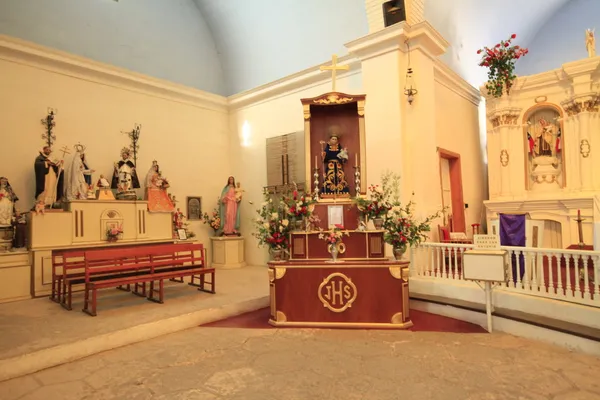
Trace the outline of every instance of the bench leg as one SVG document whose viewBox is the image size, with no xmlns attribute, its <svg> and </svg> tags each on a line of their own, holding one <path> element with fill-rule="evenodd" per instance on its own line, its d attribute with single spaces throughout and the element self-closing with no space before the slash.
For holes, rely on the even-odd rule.
<svg viewBox="0 0 600 400">
<path fill-rule="evenodd" d="M 184 282 L 183 277 L 179 277 L 181 278 L 170 278 L 169 281 L 175 282 L 182 283 Z"/>
<path fill-rule="evenodd" d="M 156 291 L 154 288 L 154 282 L 153 280 L 150 284 L 149 296 L 148 294 L 147 300 L 161 304 L 163 304 L 164 288 L 163 280 L 159 280 L 159 291 L 158 289 L 159 294 L 159 298 L 157 299 L 153 296 Z"/>
<path fill-rule="evenodd" d="M 84 312 L 89 313 L 88 309 L 89 307 L 89 288 L 87 284 L 85 285 L 84 302 L 84 306 L 82 310 Z"/>
<path fill-rule="evenodd" d="M 215 272 L 210 272 L 211 277 L 210 281 L 206 281 L 205 274 L 200 274 L 199 277 L 200 283 L 199 285 L 195 285 L 193 286 L 198 286 L 198 290 L 201 291 L 208 293 L 215 294 Z M 210 290 L 206 289 L 205 286 L 206 284 L 210 285 Z"/>
<path fill-rule="evenodd" d="M 66 289 L 63 290 L 63 299 L 61 303 L 62 306 L 67 310 L 72 310 L 72 283 L 70 282 L 66 284 Z"/>
<path fill-rule="evenodd" d="M 97 289 L 94 287 L 91 288 L 92 293 L 91 298 L 91 311 L 87 306 L 89 302 L 87 300 L 86 303 L 86 307 L 82 310 L 86 313 L 91 316 L 97 316 L 96 308 L 97 302 Z M 90 296 L 89 295 L 89 290 L 86 285 L 86 297 Z"/>
<path fill-rule="evenodd" d="M 125 288 L 121 285 L 117 286 L 117 289 L 120 290 L 128 292 L 131 291 L 131 285 L 129 284 L 127 284 Z"/>
<path fill-rule="evenodd" d="M 133 289 L 132 294 L 142 297 L 146 297 L 146 282 L 141 283 L 137 283 L 137 281 L 134 286 L 134 291 Z M 139 290 L 140 286 L 142 288 L 141 293 Z"/>
</svg>

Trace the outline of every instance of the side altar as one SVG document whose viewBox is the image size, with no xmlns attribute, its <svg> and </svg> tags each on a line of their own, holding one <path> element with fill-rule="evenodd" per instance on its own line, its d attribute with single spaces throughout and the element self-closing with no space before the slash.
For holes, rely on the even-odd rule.
<svg viewBox="0 0 600 400">
<path fill-rule="evenodd" d="M 378 328 L 405 329 L 412 326 L 409 313 L 408 262 L 385 258 L 384 230 L 368 230 L 365 219 L 361 216 L 353 197 L 359 197 L 366 194 L 366 184 L 362 179 L 366 172 L 365 153 L 365 95 L 351 95 L 335 91 L 335 75 L 336 61 L 335 55 L 332 66 L 321 68 L 334 70 L 333 91 L 314 98 L 302 99 L 304 118 L 306 173 L 305 197 L 312 198 L 310 219 L 304 214 L 304 223 L 300 223 L 297 208 L 306 208 L 302 196 L 299 203 L 288 205 L 292 214 L 296 213 L 296 229 L 289 234 L 289 260 L 269 262 L 269 275 L 271 316 L 269 323 L 275 326 L 347 328 Z"/>
<path fill-rule="evenodd" d="M 48 210 L 41 213 L 29 212 L 29 241 L 32 258 L 32 269 L 33 273 L 32 296 L 39 296 L 49 294 L 52 281 L 52 250 L 128 245 L 136 243 L 149 243 L 172 242 L 173 238 L 172 217 L 171 213 L 152 213 L 148 211 L 148 201 L 102 200 L 75 200 L 68 202 L 64 202 L 64 210 Z M 107 237 L 107 230 L 117 227 L 121 228 L 122 232 L 114 242 L 108 242 Z"/>
</svg>

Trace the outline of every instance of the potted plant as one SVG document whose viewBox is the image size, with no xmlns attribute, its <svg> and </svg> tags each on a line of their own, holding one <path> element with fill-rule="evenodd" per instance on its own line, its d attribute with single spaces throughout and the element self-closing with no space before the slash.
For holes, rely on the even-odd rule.
<svg viewBox="0 0 600 400">
<path fill-rule="evenodd" d="M 356 196 L 353 200 L 354 204 L 356 205 L 362 217 L 368 220 L 372 220 L 376 230 L 380 230 L 383 229 L 384 216 L 385 216 L 390 208 L 389 202 L 383 189 L 380 185 L 371 185 L 367 188 L 369 193 L 368 198 Z"/>
<path fill-rule="evenodd" d="M 290 196 L 285 196 L 284 200 L 287 206 L 287 211 L 288 217 L 294 221 L 296 231 L 297 230 L 302 230 L 304 221 L 310 217 L 314 208 L 314 202 L 311 197 L 304 194 L 301 196 L 296 188 Z"/>
<path fill-rule="evenodd" d="M 497 44 L 492 48 L 484 47 L 476 52 L 481 55 L 480 66 L 488 68 L 488 80 L 486 84 L 487 93 L 496 98 L 501 97 L 504 92 L 508 95 L 515 79 L 514 68 L 516 60 L 528 54 L 528 49 L 516 45 L 512 45 L 512 41 L 516 38 L 516 34 L 512 34 L 508 40 L 504 40 Z"/>
<path fill-rule="evenodd" d="M 288 207 L 284 200 L 274 201 L 266 190 L 263 195 L 264 200 L 260 209 L 256 210 L 259 217 L 253 220 L 255 231 L 251 234 L 259 240 L 259 246 L 263 246 L 268 248 L 273 261 L 281 261 L 284 255 L 288 252 L 289 244 L 290 225 L 286 214 Z"/>
<path fill-rule="evenodd" d="M 221 221 L 219 211 L 217 207 L 216 206 L 210 214 L 209 214 L 205 212 L 202 216 L 203 222 L 204 224 L 208 224 L 213 230 L 213 233 L 216 233 L 220 229 Z"/>
<path fill-rule="evenodd" d="M 324 240 L 327 244 L 328 251 L 332 257 L 332 262 L 336 262 L 338 254 L 343 254 L 346 248 L 342 240 L 343 236 L 349 236 L 349 232 L 345 230 L 343 226 L 339 225 L 335 225 L 330 227 L 328 231 L 325 231 L 321 229 L 319 235 L 318 234 L 319 239 Z"/>
<path fill-rule="evenodd" d="M 106 234 L 108 243 L 109 242 L 115 242 L 119 239 L 119 235 L 123 234 L 123 230 L 121 226 L 114 226 L 109 228 L 108 227 Z"/>
</svg>

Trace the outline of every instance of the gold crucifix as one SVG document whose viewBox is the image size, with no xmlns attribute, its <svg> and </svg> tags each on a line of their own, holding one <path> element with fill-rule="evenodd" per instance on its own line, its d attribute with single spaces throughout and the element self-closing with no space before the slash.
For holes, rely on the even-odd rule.
<svg viewBox="0 0 600 400">
<path fill-rule="evenodd" d="M 337 70 L 349 70 L 349 66 L 347 65 L 339 66 L 337 63 L 337 55 L 335 54 L 333 55 L 332 56 L 332 64 L 329 66 L 321 66 L 319 70 L 324 71 L 330 70 L 332 74 L 332 92 L 336 92 L 336 86 Z"/>
</svg>

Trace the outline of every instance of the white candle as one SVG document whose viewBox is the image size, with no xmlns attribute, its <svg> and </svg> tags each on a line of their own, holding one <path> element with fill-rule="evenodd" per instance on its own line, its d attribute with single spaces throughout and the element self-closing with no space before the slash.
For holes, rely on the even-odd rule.
<svg viewBox="0 0 600 400">
<path fill-rule="evenodd" d="M 318 168 L 318 158 L 315 154 L 315 168 Z"/>
<path fill-rule="evenodd" d="M 355 167 L 358 167 L 358 156 L 355 152 Z"/>
</svg>

